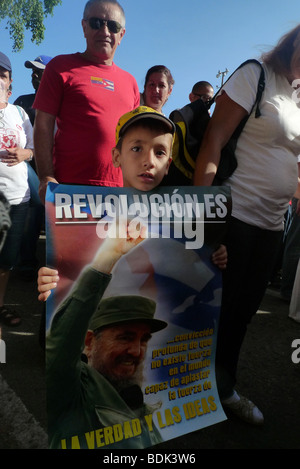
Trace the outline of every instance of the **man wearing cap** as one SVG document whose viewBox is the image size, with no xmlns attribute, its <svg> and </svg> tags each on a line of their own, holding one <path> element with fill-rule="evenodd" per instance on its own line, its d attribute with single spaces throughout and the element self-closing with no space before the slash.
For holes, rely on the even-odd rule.
<svg viewBox="0 0 300 469">
<path fill-rule="evenodd" d="M 148 342 L 152 334 L 166 327 L 167 323 L 154 318 L 156 303 L 151 299 L 139 296 L 121 296 L 102 298 L 111 278 L 112 269 L 119 259 L 142 241 L 144 237 L 141 230 L 139 234 L 128 232 L 127 238 L 106 238 L 102 244 L 91 265 L 83 272 L 71 293 L 58 309 L 52 321 L 50 332 L 47 337 L 46 364 L 48 410 L 48 429 L 50 448 L 57 449 L 142 449 L 161 442 L 161 438 L 153 422 L 151 409 L 144 403 L 141 388 L 143 364 Z M 82 360 L 83 343 L 87 364 Z M 129 225 L 127 230 L 134 229 Z"/>
<path fill-rule="evenodd" d="M 36 115 L 34 135 L 37 167 L 40 181 L 40 196 L 43 201 L 48 182 L 122 187 L 122 174 L 119 168 L 114 168 L 111 159 L 111 150 L 114 145 L 114 133 L 119 117 L 126 112 L 139 106 L 139 90 L 135 78 L 114 64 L 114 55 L 125 33 L 125 17 L 123 9 L 116 0 L 90 0 L 85 7 L 82 22 L 83 33 L 86 40 L 86 48 L 84 52 L 57 56 L 48 64 L 35 101 Z M 57 131 L 53 140 L 53 130 L 56 121 Z"/>
<path fill-rule="evenodd" d="M 31 192 L 31 200 L 29 208 L 27 221 L 25 227 L 21 249 L 20 261 L 18 271 L 24 280 L 31 280 L 36 277 L 36 271 L 38 263 L 36 252 L 37 248 L 37 244 L 42 226 L 44 222 L 44 207 L 41 203 L 38 195 L 39 181 L 36 172 L 36 168 L 35 159 L 29 163 L 28 170 L 28 176 Z M 32 69 L 31 80 L 35 93 L 22 95 L 15 100 L 14 104 L 22 107 L 28 115 L 33 127 L 35 118 L 35 110 L 32 106 L 46 66 L 52 58 L 45 55 L 40 55 L 34 60 L 29 60 L 25 61 L 25 68 Z"/>
<path fill-rule="evenodd" d="M 22 107 L 26 111 L 30 118 L 32 125 L 34 125 L 35 111 L 32 106 L 38 89 L 42 78 L 43 73 L 47 64 L 53 58 L 45 55 L 41 55 L 32 61 L 29 60 L 25 61 L 25 67 L 32 70 L 31 79 L 32 85 L 35 91 L 35 93 L 23 95 L 19 96 L 15 101 L 14 104 Z"/>
</svg>

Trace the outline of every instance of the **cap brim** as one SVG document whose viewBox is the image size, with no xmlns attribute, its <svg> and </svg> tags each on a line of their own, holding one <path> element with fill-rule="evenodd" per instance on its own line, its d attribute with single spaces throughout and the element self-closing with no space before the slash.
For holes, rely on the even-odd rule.
<svg viewBox="0 0 300 469">
<path fill-rule="evenodd" d="M 33 61 L 26 61 L 25 64 L 24 64 L 26 68 L 30 68 L 45 69 L 46 66 L 43 64 L 39 62 Z"/>
<path fill-rule="evenodd" d="M 175 126 L 173 122 L 162 114 L 160 114 L 152 112 L 143 112 L 143 113 L 132 116 L 122 127 L 119 133 L 119 136 L 122 137 L 122 136 L 128 128 L 132 123 L 142 119 L 149 118 L 161 121 L 162 122 L 168 127 L 169 131 L 173 134 L 175 133 Z"/>
<path fill-rule="evenodd" d="M 9 72 L 13 71 L 11 69 L 11 67 L 10 67 L 6 64 L 0 62 L 0 67 L 4 69 L 5 70 L 9 71 Z"/>
<path fill-rule="evenodd" d="M 150 327 L 150 331 L 151 333 L 160 331 L 161 330 L 167 327 L 167 323 L 158 319 L 152 319 L 136 318 L 132 319 L 124 318 L 124 320 L 111 321 L 107 321 L 107 323 L 102 322 L 101 326 L 97 327 L 94 327 L 93 330 L 101 329 L 103 328 L 116 326 L 120 324 L 133 323 L 141 323 L 148 324 Z"/>
</svg>

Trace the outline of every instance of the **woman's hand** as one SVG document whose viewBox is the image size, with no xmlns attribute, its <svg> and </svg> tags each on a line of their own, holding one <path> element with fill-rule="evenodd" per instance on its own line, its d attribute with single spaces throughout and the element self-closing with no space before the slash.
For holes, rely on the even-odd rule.
<svg viewBox="0 0 300 469">
<path fill-rule="evenodd" d="M 14 147 L 12 148 L 7 148 L 6 150 L 7 154 L 2 157 L 1 160 L 2 162 L 7 164 L 8 167 L 14 166 L 24 161 L 28 160 L 33 153 L 32 150 L 27 148 Z"/>
</svg>

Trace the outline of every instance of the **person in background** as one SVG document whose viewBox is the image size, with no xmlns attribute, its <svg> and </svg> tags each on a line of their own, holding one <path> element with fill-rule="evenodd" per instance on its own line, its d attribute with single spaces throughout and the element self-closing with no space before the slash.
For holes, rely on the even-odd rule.
<svg viewBox="0 0 300 469">
<path fill-rule="evenodd" d="M 28 165 L 29 180 L 31 196 L 27 218 L 23 235 L 20 256 L 20 261 L 18 267 L 18 272 L 24 280 L 32 280 L 36 278 L 37 269 L 38 265 L 38 261 L 36 253 L 39 236 L 44 223 L 44 206 L 40 200 L 38 193 L 39 181 L 36 172 L 35 162 L 33 159 Z M 14 102 L 14 104 L 22 107 L 28 115 L 33 127 L 35 118 L 35 110 L 32 106 L 46 66 L 53 57 L 41 55 L 32 61 L 27 60 L 24 65 L 27 68 L 32 70 L 31 77 L 31 82 L 34 89 L 35 93 L 28 94 L 19 96 Z"/>
<path fill-rule="evenodd" d="M 127 72 L 118 67 L 114 62 L 115 53 L 125 34 L 125 16 L 123 8 L 116 0 L 91 0 L 86 3 L 83 14 L 82 26 L 86 44 L 85 52 L 56 56 L 46 67 L 34 104 L 36 111 L 34 131 L 34 141 L 37 167 L 40 184 L 39 194 L 42 201 L 44 201 L 48 182 L 108 186 L 117 187 L 122 185 L 122 175 L 120 170 L 113 167 L 111 159 L 111 149 L 114 144 L 115 128 L 120 116 L 138 106 L 139 102 L 139 91 L 135 78 Z M 55 122 L 58 126 L 53 138 Z"/>
<path fill-rule="evenodd" d="M 213 87 L 206 81 L 200 81 L 195 83 L 189 96 L 189 102 L 181 108 L 173 110 L 168 117 L 176 123 L 176 135 L 172 160 L 172 164 L 168 173 L 161 184 L 166 186 L 179 185 L 190 185 L 192 177 L 192 166 L 191 161 L 195 159 L 205 127 L 210 115 L 210 101 L 214 95 Z M 192 155 L 187 159 L 187 154 Z M 186 131 L 181 131 L 183 127 Z"/>
<path fill-rule="evenodd" d="M 295 281 L 296 273 L 300 256 L 300 200 L 296 198 L 293 198 L 292 203 L 292 212 L 290 226 L 289 226 L 285 242 L 283 254 L 282 269 L 282 275 L 280 293 L 282 298 L 288 302 L 290 302 Z M 298 167 L 299 179 L 300 177 L 300 155 L 298 158 Z"/>
<path fill-rule="evenodd" d="M 148 70 L 146 74 L 143 93 L 141 93 L 140 98 L 140 104 L 152 108 L 161 113 L 163 108 L 172 92 L 174 83 L 175 83 L 171 73 L 169 69 L 163 65 L 155 65 Z"/>
<path fill-rule="evenodd" d="M 296 272 L 295 277 L 289 308 L 289 317 L 299 323 L 300 323 L 300 258 L 299 258 Z"/>
<path fill-rule="evenodd" d="M 25 110 L 29 117 L 31 122 L 32 126 L 34 125 L 35 115 L 35 109 L 33 108 L 33 104 L 46 66 L 52 59 L 52 57 L 44 55 L 40 55 L 34 60 L 28 60 L 24 62 L 25 67 L 32 70 L 31 77 L 31 82 L 35 92 L 30 94 L 20 95 L 14 102 L 15 105 L 19 105 Z"/>
<path fill-rule="evenodd" d="M 11 270 L 15 267 L 18 260 L 23 231 L 27 213 L 30 196 L 30 190 L 28 182 L 28 166 L 26 162 L 33 158 L 33 149 L 32 126 L 28 116 L 24 110 L 8 103 L 8 98 L 11 89 L 10 87 L 12 80 L 12 69 L 10 59 L 0 51 L 0 191 L 3 193 L 10 205 L 10 212 L 11 226 L 7 234 L 0 256 L 0 324 L 8 326 L 15 326 L 19 325 L 21 320 L 18 314 L 7 305 L 5 305 L 5 296 L 10 275 Z"/>
<path fill-rule="evenodd" d="M 300 182 L 297 169 L 297 157 L 300 153 L 300 106 L 292 97 L 295 90 L 295 80 L 300 78 L 300 24 L 281 39 L 275 48 L 262 56 L 262 64 L 265 74 L 265 86 L 260 105 L 261 116 L 255 119 L 255 111 L 251 112 L 255 100 L 260 72 L 260 67 L 256 64 L 249 64 L 239 70 L 226 82 L 216 100 L 214 112 L 211 118 L 198 155 L 194 175 L 194 184 L 204 186 L 211 185 L 220 160 L 221 150 L 231 136 L 242 119 L 249 114 L 249 118 L 239 138 L 236 149 L 237 167 L 233 174 L 224 184 L 230 185 L 232 196 L 232 213 L 225 242 L 228 252 L 228 264 L 223 276 L 223 294 L 218 337 L 216 360 L 217 381 L 220 398 L 224 407 L 249 423 L 260 425 L 264 422 L 263 414 L 252 402 L 236 391 L 238 361 L 241 348 L 247 331 L 247 327 L 260 305 L 276 261 L 276 255 L 281 243 L 285 216 L 291 197 L 300 197 Z"/>
<path fill-rule="evenodd" d="M 199 99 L 201 99 L 204 103 L 208 102 L 212 99 L 214 95 L 214 91 L 213 87 L 209 82 L 205 81 L 200 81 L 196 83 L 195 83 L 190 94 L 189 93 L 189 98 L 190 102 L 193 102 Z"/>
</svg>

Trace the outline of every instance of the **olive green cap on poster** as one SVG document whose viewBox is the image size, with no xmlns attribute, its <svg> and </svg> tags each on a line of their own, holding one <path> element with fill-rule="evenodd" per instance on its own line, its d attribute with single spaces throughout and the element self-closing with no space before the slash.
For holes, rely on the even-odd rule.
<svg viewBox="0 0 300 469">
<path fill-rule="evenodd" d="M 141 322 L 149 324 L 151 328 L 151 332 L 156 332 L 163 329 L 167 326 L 166 322 L 154 318 L 156 307 L 156 303 L 151 299 L 145 297 L 133 295 L 126 295 L 122 296 L 118 296 L 105 298 L 101 300 L 96 311 L 91 320 L 89 328 L 94 331 L 99 328 L 117 325 L 119 324 L 131 322 Z"/>
</svg>

